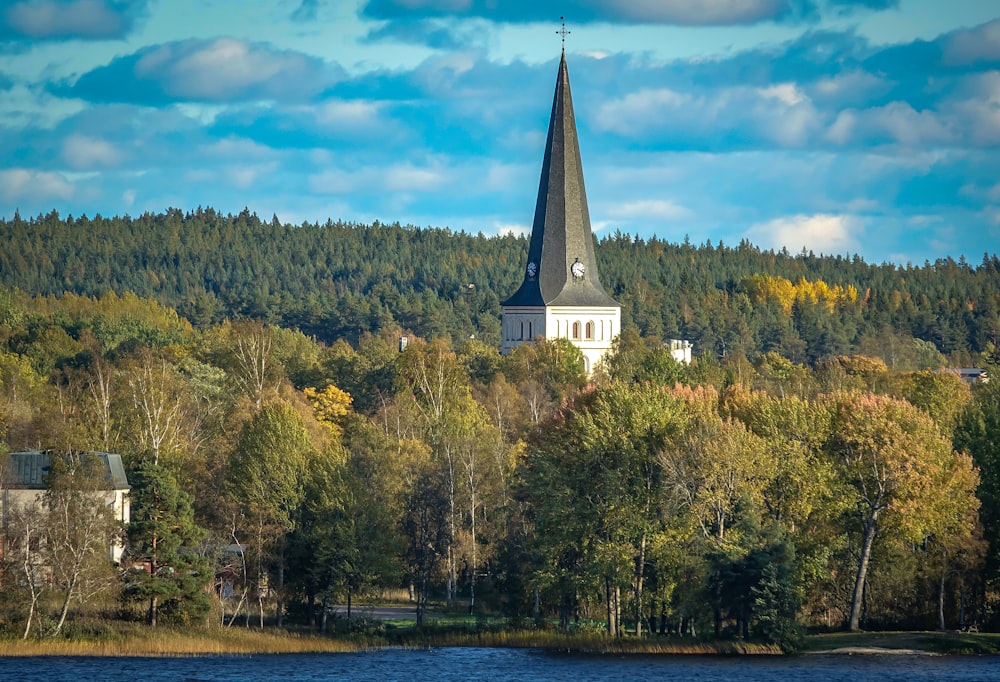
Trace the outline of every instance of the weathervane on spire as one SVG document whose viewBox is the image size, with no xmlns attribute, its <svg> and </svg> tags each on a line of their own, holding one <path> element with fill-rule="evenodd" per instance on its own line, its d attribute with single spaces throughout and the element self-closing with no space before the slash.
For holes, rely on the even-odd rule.
<svg viewBox="0 0 1000 682">
<path fill-rule="evenodd" d="M 572 32 L 566 29 L 565 21 L 563 16 L 561 16 L 560 19 L 562 23 L 561 29 L 555 32 L 560 35 L 562 39 L 562 48 L 563 54 L 565 51 L 565 42 L 566 36 Z"/>
</svg>

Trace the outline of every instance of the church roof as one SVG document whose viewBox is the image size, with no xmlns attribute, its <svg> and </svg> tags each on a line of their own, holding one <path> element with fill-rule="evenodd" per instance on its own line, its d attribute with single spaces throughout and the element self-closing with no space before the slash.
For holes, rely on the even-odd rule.
<svg viewBox="0 0 1000 682">
<path fill-rule="evenodd" d="M 566 59 L 564 52 L 560 61 L 543 162 L 524 280 L 517 292 L 501 305 L 508 306 L 573 306 L 618 307 L 618 303 L 607 294 L 600 283 L 585 188 Z M 574 276 L 572 269 L 577 260 L 584 266 L 582 276 Z"/>
</svg>

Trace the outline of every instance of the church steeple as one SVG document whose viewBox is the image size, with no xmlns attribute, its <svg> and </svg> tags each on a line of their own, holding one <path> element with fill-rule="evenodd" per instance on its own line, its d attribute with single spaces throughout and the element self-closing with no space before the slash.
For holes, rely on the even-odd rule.
<svg viewBox="0 0 1000 682">
<path fill-rule="evenodd" d="M 526 265 L 522 284 L 515 294 L 502 303 L 502 353 L 508 353 L 524 343 L 533 343 L 539 338 L 568 340 L 582 352 L 585 372 L 591 372 L 609 351 L 620 329 L 621 307 L 604 290 L 600 282 L 586 196 L 566 60 L 564 51 L 560 60 Z M 564 25 L 561 33 L 564 39 L 567 32 Z"/>
<path fill-rule="evenodd" d="M 618 303 L 604 291 L 599 278 L 585 189 L 566 59 L 564 51 L 560 60 L 544 155 L 526 268 L 523 283 L 516 293 L 501 305 L 508 306 L 568 306 L 619 307 Z"/>
</svg>

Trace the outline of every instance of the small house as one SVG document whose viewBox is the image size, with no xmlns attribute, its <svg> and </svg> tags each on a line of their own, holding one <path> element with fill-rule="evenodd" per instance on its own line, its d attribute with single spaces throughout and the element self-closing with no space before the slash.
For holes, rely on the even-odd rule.
<svg viewBox="0 0 1000 682">
<path fill-rule="evenodd" d="M 50 450 L 9 453 L 0 460 L 0 532 L 6 532 L 9 511 L 16 508 L 40 509 L 53 459 L 58 454 Z M 129 486 L 120 454 L 93 452 L 103 466 L 106 488 L 98 493 L 118 521 L 125 525 L 130 519 Z M 120 560 L 124 549 L 121 538 L 116 538 L 108 547 L 108 558 L 117 564 Z M 0 543 L 0 556 L 2 556 L 4 543 Z"/>
</svg>

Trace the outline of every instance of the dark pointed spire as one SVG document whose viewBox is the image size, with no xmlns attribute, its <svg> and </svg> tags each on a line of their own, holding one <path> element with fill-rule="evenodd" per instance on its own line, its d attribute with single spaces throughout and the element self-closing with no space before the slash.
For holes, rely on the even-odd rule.
<svg viewBox="0 0 1000 682">
<path fill-rule="evenodd" d="M 518 291 L 501 305 L 514 306 L 534 306 L 557 305 L 606 307 L 620 305 L 603 290 L 599 278 L 585 189 L 566 60 L 564 52 L 560 61 L 544 156 L 524 281 Z"/>
</svg>

